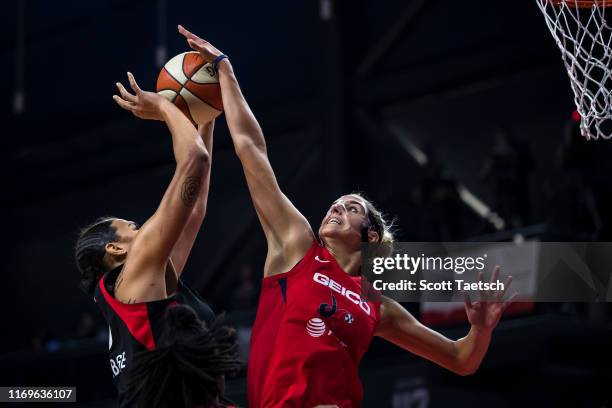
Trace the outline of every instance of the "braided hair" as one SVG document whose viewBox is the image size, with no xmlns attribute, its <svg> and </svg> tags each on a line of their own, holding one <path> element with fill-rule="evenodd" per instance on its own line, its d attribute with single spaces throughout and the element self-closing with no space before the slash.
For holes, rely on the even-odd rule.
<svg viewBox="0 0 612 408">
<path fill-rule="evenodd" d="M 80 284 L 81 289 L 92 296 L 96 285 L 103 274 L 108 271 L 108 267 L 105 262 L 106 246 L 109 242 L 117 241 L 118 237 L 116 229 L 111 223 L 117 218 L 113 217 L 101 217 L 88 226 L 82 229 L 77 240 L 74 251 L 75 260 L 79 271 L 81 275 Z"/>
<path fill-rule="evenodd" d="M 222 325 L 223 315 L 219 316 L 208 326 L 199 319 L 193 309 L 186 305 L 174 305 L 166 310 L 162 332 L 154 350 L 136 353 L 130 369 L 125 373 L 129 399 L 139 407 L 170 407 L 217 406 L 222 393 L 219 382 L 224 375 L 237 373 L 241 368 L 234 330 Z"/>
</svg>

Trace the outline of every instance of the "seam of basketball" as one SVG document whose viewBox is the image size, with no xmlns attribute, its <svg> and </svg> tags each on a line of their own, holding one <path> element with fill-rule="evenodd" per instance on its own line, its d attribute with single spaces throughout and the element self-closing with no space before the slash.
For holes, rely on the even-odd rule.
<svg viewBox="0 0 612 408">
<path fill-rule="evenodd" d="M 183 100 L 185 103 L 186 108 L 187 112 L 188 118 L 192 123 L 195 123 L 195 120 L 192 114 L 190 109 L 189 104 L 185 98 L 179 94 L 177 94 L 177 98 L 180 96 Z"/>
<path fill-rule="evenodd" d="M 190 88 L 182 87 L 185 89 L 192 95 L 194 96 L 202 102 L 218 112 L 222 112 L 222 110 L 220 110 L 209 103 L 205 101 L 197 95 L 190 90 L 188 89 Z M 182 92 L 182 89 L 181 90 Z"/>
<path fill-rule="evenodd" d="M 163 69 L 167 72 L 170 77 L 175 80 L 180 87 L 177 93 L 178 96 L 184 87 L 185 88 L 184 84 L 181 84 L 181 81 L 171 74 L 171 72 L 164 67 Z M 185 75 L 185 76 L 187 79 L 186 83 L 187 82 L 191 79 Z M 183 72 L 183 74 L 185 74 L 184 70 L 182 67 L 182 63 L 181 65 L 181 69 Z"/>
<path fill-rule="evenodd" d="M 202 102 L 209 106 L 211 108 L 218 112 L 223 112 L 223 110 L 216 107 L 205 101 L 197 95 L 184 86 L 190 81 L 191 81 L 199 85 L 214 85 L 215 83 L 200 84 L 197 82 L 191 79 L 196 72 L 206 64 L 206 62 L 196 70 L 191 76 L 187 76 L 187 75 L 184 69 L 183 63 L 181 63 L 181 69 L 183 73 L 188 80 L 183 84 L 164 67 L 163 69 L 167 72 L 169 76 L 175 80 L 180 86 L 180 88 L 176 95 L 180 95 L 183 89 L 187 89 L 190 93 Z M 189 110 L 189 105 L 187 102 L 187 106 Z M 218 82 L 216 84 L 220 85 Z M 175 92 L 177 91 L 172 90 Z"/>
<path fill-rule="evenodd" d="M 193 51 L 189 51 L 184 53 L 184 56 L 181 62 L 181 68 L 183 75 L 187 78 L 188 82 L 191 78 L 187 73 L 185 70 L 185 62 L 187 55 L 192 53 L 197 54 L 199 53 Z"/>
<path fill-rule="evenodd" d="M 181 95 L 174 90 L 175 89 L 166 88 L 162 88 L 157 91 L 157 93 L 167 90 L 172 92 L 176 94 L 170 102 L 174 102 L 174 101 L 178 95 Z"/>
<path fill-rule="evenodd" d="M 200 98 L 199 96 L 194 93 L 185 86 L 190 81 L 196 84 L 201 85 L 214 85 L 215 83 L 211 83 L 201 84 L 197 82 L 192 80 L 192 78 L 201 68 L 207 64 L 206 61 L 205 63 L 196 70 L 195 70 L 191 76 L 184 75 L 187 77 L 187 81 L 183 87 L 184 88 L 185 88 L 192 94 L 197 98 L 215 110 L 219 112 L 223 112 L 222 108 L 221 110 Z M 216 83 L 216 84 L 220 86 L 219 82 Z M 183 72 L 185 75 L 185 72 L 183 68 Z"/>
</svg>

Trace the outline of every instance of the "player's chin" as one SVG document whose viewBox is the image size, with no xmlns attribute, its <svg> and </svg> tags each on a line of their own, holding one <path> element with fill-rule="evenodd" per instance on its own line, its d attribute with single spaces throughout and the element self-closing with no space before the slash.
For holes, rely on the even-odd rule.
<svg viewBox="0 0 612 408">
<path fill-rule="evenodd" d="M 319 229 L 319 235 L 322 239 L 323 238 L 333 237 L 336 233 L 334 230 L 333 226 L 329 224 L 322 224 Z"/>
<path fill-rule="evenodd" d="M 322 225 L 319 230 L 319 236 L 322 238 L 339 238 L 346 234 L 347 232 L 343 226 L 343 225 L 332 224 L 328 224 Z"/>
</svg>

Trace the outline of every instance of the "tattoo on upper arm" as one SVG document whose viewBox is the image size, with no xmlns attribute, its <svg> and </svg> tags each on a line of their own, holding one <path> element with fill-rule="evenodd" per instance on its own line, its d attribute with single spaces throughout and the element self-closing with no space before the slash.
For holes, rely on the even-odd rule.
<svg viewBox="0 0 612 408">
<path fill-rule="evenodd" d="M 188 207 L 193 207 L 198 197 L 200 190 L 202 182 L 201 177 L 197 176 L 188 176 L 185 180 L 182 186 L 181 191 L 181 198 L 184 204 Z"/>
</svg>

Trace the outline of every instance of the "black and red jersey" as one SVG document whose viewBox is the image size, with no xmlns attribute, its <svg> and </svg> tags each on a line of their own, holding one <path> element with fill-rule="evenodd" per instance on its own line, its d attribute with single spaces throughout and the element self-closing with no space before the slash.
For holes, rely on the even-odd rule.
<svg viewBox="0 0 612 408">
<path fill-rule="evenodd" d="M 214 312 L 200 296 L 179 279 L 175 294 L 165 299 L 155 301 L 129 304 L 122 303 L 114 298 L 114 285 L 122 265 L 106 274 L 101 278 L 95 290 L 94 299 L 101 310 L 109 326 L 109 358 L 114 382 L 118 390 L 120 407 L 127 407 L 133 405 L 126 395 L 127 387 L 124 373 L 130 366 L 135 353 L 147 350 L 154 350 L 163 328 L 163 321 L 166 307 L 177 304 L 184 304 L 192 307 L 200 319 L 208 324 L 212 323 L 215 317 Z"/>
</svg>

